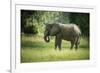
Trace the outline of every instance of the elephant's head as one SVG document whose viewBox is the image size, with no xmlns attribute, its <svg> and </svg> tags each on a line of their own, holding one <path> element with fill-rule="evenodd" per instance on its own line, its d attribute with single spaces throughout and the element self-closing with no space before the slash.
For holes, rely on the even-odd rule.
<svg viewBox="0 0 100 73">
<path fill-rule="evenodd" d="M 56 36 L 59 32 L 60 34 L 60 25 L 56 23 L 52 23 L 54 24 L 46 24 L 45 30 L 44 33 L 44 39 L 46 42 L 50 42 L 50 40 L 49 36 Z"/>
</svg>

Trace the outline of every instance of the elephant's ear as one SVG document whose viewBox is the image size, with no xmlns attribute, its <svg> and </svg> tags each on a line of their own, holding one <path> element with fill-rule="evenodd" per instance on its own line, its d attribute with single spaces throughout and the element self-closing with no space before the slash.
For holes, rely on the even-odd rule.
<svg viewBox="0 0 100 73">
<path fill-rule="evenodd" d="M 60 25 L 58 24 L 52 24 L 52 29 L 51 27 L 50 35 L 53 36 L 58 35 L 56 34 L 60 33 L 61 29 L 60 30 Z"/>
</svg>

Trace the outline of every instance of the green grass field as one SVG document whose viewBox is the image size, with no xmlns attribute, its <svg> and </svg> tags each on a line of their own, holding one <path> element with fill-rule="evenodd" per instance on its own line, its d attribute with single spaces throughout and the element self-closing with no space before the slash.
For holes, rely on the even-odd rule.
<svg viewBox="0 0 100 73">
<path fill-rule="evenodd" d="M 54 49 L 54 39 L 52 36 L 50 43 L 46 43 L 44 40 L 42 35 L 38 36 L 40 35 L 37 36 L 29 35 L 22 35 L 21 40 L 21 63 L 25 63 L 36 62 L 53 61 L 61 61 L 76 60 L 89 60 L 89 54 L 90 56 L 89 50 L 89 46 L 86 38 L 81 38 L 80 44 L 78 50 L 76 51 L 74 47 L 73 50 L 70 50 L 70 42 L 64 41 L 63 39 L 62 44 L 62 49 L 61 51 L 57 50 Z"/>
</svg>

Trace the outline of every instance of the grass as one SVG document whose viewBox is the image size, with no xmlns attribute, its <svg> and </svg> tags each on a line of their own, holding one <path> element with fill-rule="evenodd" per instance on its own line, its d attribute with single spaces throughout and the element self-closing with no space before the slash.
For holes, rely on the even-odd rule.
<svg viewBox="0 0 100 73">
<path fill-rule="evenodd" d="M 62 41 L 62 49 L 61 51 L 57 50 L 54 49 L 54 38 L 51 38 L 51 39 L 50 43 L 46 43 L 44 40 L 42 35 L 38 36 L 28 35 L 22 35 L 21 40 L 21 63 L 37 62 L 52 61 L 60 61 L 75 60 L 88 60 L 89 58 L 89 54 L 90 56 L 89 51 L 89 46 L 86 38 L 81 38 L 80 45 L 77 51 L 76 51 L 74 47 L 73 50 L 70 50 L 70 43 L 66 41 Z"/>
</svg>

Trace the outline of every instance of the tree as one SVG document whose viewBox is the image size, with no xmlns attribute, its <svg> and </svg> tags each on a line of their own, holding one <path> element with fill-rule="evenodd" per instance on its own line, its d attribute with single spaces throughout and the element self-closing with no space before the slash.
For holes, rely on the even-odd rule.
<svg viewBox="0 0 100 73">
<path fill-rule="evenodd" d="M 29 34 L 37 34 L 38 32 L 38 30 L 35 24 L 33 24 L 33 22 L 32 15 L 36 13 L 35 12 L 31 10 L 21 10 L 21 32 Z"/>
<path fill-rule="evenodd" d="M 89 37 L 89 28 L 90 30 L 89 26 L 90 22 L 89 24 L 89 13 L 70 13 L 69 17 L 70 21 L 70 23 L 74 23 L 78 25 L 80 27 L 82 34 L 83 35 Z"/>
</svg>

